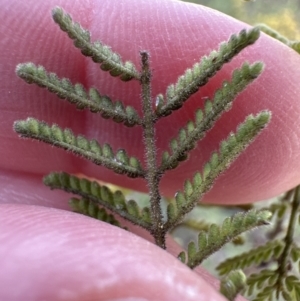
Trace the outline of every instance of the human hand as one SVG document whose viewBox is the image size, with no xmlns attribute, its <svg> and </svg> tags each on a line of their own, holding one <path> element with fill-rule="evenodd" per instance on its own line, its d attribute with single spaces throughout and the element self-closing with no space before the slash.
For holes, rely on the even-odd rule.
<svg viewBox="0 0 300 301">
<path fill-rule="evenodd" d="M 2 204 L 0 213 L 1 247 L 0 297 L 4 300 L 82 300 L 114 300 L 131 296 L 153 300 L 206 300 L 213 296 L 216 300 L 222 300 L 213 289 L 198 276 L 165 252 L 127 232 L 73 213 L 50 208 L 27 206 L 37 205 L 66 209 L 66 194 L 59 192 L 50 192 L 41 185 L 41 176 L 53 170 L 64 170 L 70 172 L 80 172 L 106 181 L 136 189 L 141 188 L 141 182 L 130 180 L 40 143 L 20 140 L 12 130 L 13 121 L 31 116 L 71 128 L 77 133 L 83 133 L 90 138 L 97 137 L 101 143 L 110 142 L 116 149 L 120 147 L 130 150 L 130 154 L 142 157 L 141 139 L 131 139 L 141 135 L 139 129 L 127 129 L 108 120 L 104 120 L 87 112 L 79 112 L 69 105 L 42 89 L 24 84 L 14 73 L 15 66 L 21 62 L 31 61 L 72 80 L 90 86 L 95 85 L 105 94 L 121 99 L 138 107 L 139 87 L 137 83 L 123 83 L 103 72 L 88 59 L 83 57 L 66 36 L 51 22 L 49 14 L 54 5 L 60 5 L 93 34 L 93 39 L 100 39 L 122 54 L 123 58 L 139 63 L 139 50 L 146 49 L 150 52 L 153 71 L 153 95 L 163 92 L 168 84 L 174 82 L 181 73 L 203 55 L 216 48 L 220 42 L 244 28 L 244 24 L 202 7 L 174 1 L 147 1 L 129 0 L 120 2 L 111 0 L 74 2 L 49 0 L 40 2 L 15 0 L 11 1 L 0 0 L 2 26 L 0 27 L 2 72 L 0 110 L 2 125 L 1 129 L 0 162 L 2 186 L 0 190 Z M 206 197 L 206 201 L 227 203 L 250 202 L 275 195 L 297 184 L 299 176 L 297 153 L 299 137 L 299 128 L 296 121 L 299 115 L 298 55 L 281 44 L 263 36 L 255 45 L 244 51 L 210 81 L 208 85 L 189 101 L 183 110 L 158 123 L 158 142 L 161 150 L 167 146 L 167 138 L 175 135 L 179 126 L 192 116 L 197 104 L 202 97 L 211 96 L 214 90 L 245 60 L 262 60 L 266 65 L 264 73 L 258 80 L 239 96 L 232 110 L 224 115 L 215 127 L 193 152 L 190 160 L 163 179 L 162 190 L 169 195 L 181 188 L 184 179 L 192 176 L 196 165 L 200 168 L 211 152 L 248 114 L 269 108 L 273 113 L 271 124 L 262 134 L 217 182 L 215 187 Z M 176 254 L 173 249 L 169 244 L 169 252 Z M 17 283 L 17 289 L 12 290 L 13 283 Z"/>
</svg>

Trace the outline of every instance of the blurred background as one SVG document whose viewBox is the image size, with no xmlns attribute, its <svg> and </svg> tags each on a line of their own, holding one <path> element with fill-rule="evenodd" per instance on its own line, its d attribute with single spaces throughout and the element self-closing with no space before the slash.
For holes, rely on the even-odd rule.
<svg viewBox="0 0 300 301">
<path fill-rule="evenodd" d="M 300 0 L 223 0 L 182 0 L 185 2 L 190 2 L 200 4 L 215 9 L 231 16 L 252 25 L 259 23 L 264 23 L 278 31 L 283 35 L 292 40 L 300 40 Z"/>
</svg>

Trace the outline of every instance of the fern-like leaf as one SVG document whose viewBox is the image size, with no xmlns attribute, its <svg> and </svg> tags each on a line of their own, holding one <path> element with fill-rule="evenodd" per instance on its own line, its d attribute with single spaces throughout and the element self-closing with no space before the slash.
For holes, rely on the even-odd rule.
<svg viewBox="0 0 300 301">
<path fill-rule="evenodd" d="M 296 276 L 292 275 L 287 276 L 283 279 L 283 282 L 278 283 L 279 275 L 277 271 L 269 270 L 264 270 L 259 273 L 251 275 L 247 280 L 248 287 L 247 288 L 247 295 L 250 296 L 255 292 L 258 295 L 254 298 L 250 300 L 257 301 L 269 301 L 278 300 L 293 301 L 300 300 L 300 281 Z"/>
<path fill-rule="evenodd" d="M 75 104 L 78 109 L 83 109 L 87 108 L 94 113 L 100 113 L 105 118 L 111 118 L 117 122 L 123 122 L 125 125 L 130 127 L 141 123 L 141 120 L 133 107 L 129 106 L 125 107 L 121 101 L 112 102 L 111 99 L 106 96 L 101 96 L 97 89 L 91 88 L 88 93 L 81 84 L 77 84 L 73 85 L 68 79 L 64 78 L 61 79 L 57 77 L 55 73 L 49 73 L 41 66 L 37 66 L 32 63 L 26 63 L 17 65 L 16 74 L 30 84 L 34 83 L 41 87 L 46 88 L 51 92 L 56 94 L 60 99 L 67 99 L 70 103 Z"/>
<path fill-rule="evenodd" d="M 14 122 L 14 130 L 23 137 L 36 139 L 64 149 L 91 161 L 97 165 L 101 165 L 120 174 L 125 174 L 132 178 L 139 177 L 144 177 L 145 172 L 144 172 L 138 159 L 134 157 L 129 157 L 124 150 L 120 149 L 115 156 L 109 144 L 105 144 L 101 147 L 96 140 L 87 140 L 83 135 L 75 136 L 70 129 L 62 129 L 56 125 L 49 126 L 47 123 L 29 117 L 28 119 Z"/>
<path fill-rule="evenodd" d="M 259 133 L 265 128 L 269 121 L 271 116 L 269 112 L 263 111 L 255 116 L 251 115 L 247 117 L 245 121 L 238 127 L 236 134 L 231 133 L 228 138 L 221 143 L 220 149 L 219 153 L 213 153 L 209 162 L 205 163 L 202 173 L 197 172 L 194 176 L 193 181 L 186 181 L 185 183 L 183 192 L 179 191 L 175 196 L 175 200 L 169 203 L 168 207 L 173 206 L 172 210 L 168 209 L 167 211 L 168 215 L 168 220 L 165 224 L 165 229 L 170 229 L 176 226 L 182 219 L 184 215 L 192 210 L 200 199 L 212 186 L 217 177 L 228 168 L 233 161 L 240 155 Z"/>
<path fill-rule="evenodd" d="M 74 40 L 74 45 L 81 50 L 83 55 L 91 57 L 93 61 L 100 64 L 100 68 L 105 71 L 109 71 L 112 76 L 119 76 L 121 80 L 126 81 L 133 79 L 139 79 L 139 74 L 134 65 L 134 64 L 128 61 L 124 63 L 121 60 L 120 55 L 110 49 L 110 47 L 100 42 L 96 42 L 92 43 L 90 39 L 90 34 L 88 30 L 82 28 L 80 24 L 73 22 L 71 16 L 63 11 L 60 7 L 53 8 L 52 15 L 54 20 L 64 32 L 66 32 L 71 39 Z"/>
<path fill-rule="evenodd" d="M 256 27 L 248 31 L 243 30 L 237 35 L 232 35 L 228 42 L 221 43 L 218 51 L 212 51 L 208 57 L 203 57 L 200 62 L 195 64 L 191 69 L 189 69 L 180 77 L 175 85 L 171 85 L 167 88 L 166 97 L 160 94 L 157 98 L 157 102 L 156 111 L 157 117 L 170 115 L 173 110 L 179 109 L 188 98 L 193 94 L 197 92 L 200 87 L 205 85 L 209 80 L 213 76 L 218 72 L 225 63 L 228 63 L 235 56 L 246 47 L 254 43 L 259 37 L 259 31 Z"/>
<path fill-rule="evenodd" d="M 203 260 L 213 253 L 217 251 L 227 243 L 239 235 L 249 230 L 263 225 L 267 225 L 271 214 L 270 212 L 265 210 L 260 211 L 251 210 L 245 213 L 239 213 L 230 218 L 226 218 L 221 226 L 215 225 L 217 224 L 212 224 L 207 232 L 201 231 L 198 236 L 197 248 L 195 242 L 190 242 L 188 249 L 187 260 L 187 265 L 192 268 L 194 268 L 200 264 L 201 264 Z"/>
<path fill-rule="evenodd" d="M 278 278 L 278 274 L 277 274 L 272 270 L 270 270 L 266 269 L 261 271 L 257 274 L 253 274 L 248 277 L 247 280 L 247 295 L 251 296 L 255 290 L 259 290 L 262 288 L 264 289 L 263 294 L 263 296 L 258 294 L 256 301 L 257 300 L 268 300 L 269 297 L 273 295 L 274 290 L 274 286 Z M 261 299 L 261 297 L 263 297 L 266 299 Z"/>
<path fill-rule="evenodd" d="M 279 240 L 274 240 L 276 241 L 271 241 L 264 245 L 256 248 L 237 256 L 230 258 L 223 262 L 216 268 L 220 275 L 224 275 L 228 273 L 232 270 L 239 269 L 243 269 L 249 267 L 253 265 L 259 265 L 265 262 L 276 260 L 280 257 L 284 249 L 284 245 L 283 241 Z"/>
<path fill-rule="evenodd" d="M 64 172 L 58 173 L 53 172 L 44 177 L 44 184 L 52 189 L 59 189 L 78 195 L 87 200 L 93 202 L 106 208 L 112 212 L 117 214 L 127 220 L 148 230 L 151 228 L 151 224 L 150 211 L 149 207 L 145 207 L 141 210 L 139 209 L 137 204 L 135 201 L 131 200 L 127 202 L 123 193 L 119 190 L 113 192 L 106 186 L 102 186 L 98 183 L 94 181 L 91 181 L 85 178 L 79 178 L 73 175 L 70 175 Z"/>
<path fill-rule="evenodd" d="M 296 277 L 292 276 L 285 277 L 285 281 L 281 283 L 278 283 L 280 274 L 276 271 L 268 269 L 258 272 L 260 273 L 250 275 L 247 280 L 247 288 L 246 295 L 250 296 L 255 294 L 256 296 L 250 300 L 257 301 L 264 301 L 283 300 L 290 301 L 299 300 L 299 298 L 294 298 L 293 295 L 298 295 L 294 288 L 299 289 L 299 282 Z M 298 294 L 299 297 L 299 291 Z"/>
<path fill-rule="evenodd" d="M 95 202 L 82 198 L 80 199 L 76 198 L 72 198 L 69 200 L 69 204 L 73 211 L 93 218 L 103 221 L 112 225 L 117 226 L 122 228 L 119 222 L 113 215 L 108 213 L 104 208 L 100 208 L 99 205 L 95 204 Z"/>
<path fill-rule="evenodd" d="M 208 130 L 212 128 L 225 111 L 230 109 L 234 100 L 238 94 L 242 91 L 255 79 L 259 76 L 263 68 L 263 63 L 258 62 L 251 65 L 244 63 L 241 68 L 234 71 L 230 82 L 225 81 L 222 86 L 215 94 L 213 100 L 207 100 L 205 106 L 204 110 L 198 109 L 195 114 L 195 122 L 189 121 L 185 127 L 180 130 L 177 138 L 172 140 L 171 140 L 170 146 L 173 154 L 169 154 L 166 150 L 163 155 L 160 169 L 161 173 L 168 169 L 172 169 L 176 167 L 180 161 L 187 159 L 189 151 L 196 147 L 196 142 L 204 138 Z"/>
</svg>

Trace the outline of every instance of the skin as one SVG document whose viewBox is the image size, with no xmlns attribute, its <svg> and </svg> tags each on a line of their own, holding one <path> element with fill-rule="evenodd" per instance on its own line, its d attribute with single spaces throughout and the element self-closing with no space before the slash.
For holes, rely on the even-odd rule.
<svg viewBox="0 0 300 301">
<path fill-rule="evenodd" d="M 135 189 L 145 190 L 145 182 L 128 179 L 59 150 L 35 141 L 20 140 L 12 130 L 13 121 L 31 116 L 72 129 L 91 138 L 95 137 L 102 143 L 109 141 L 114 149 L 123 148 L 133 155 L 143 159 L 142 136 L 139 128 L 129 129 L 84 111 L 77 111 L 70 105 L 44 90 L 34 86 L 29 86 L 16 77 L 14 71 L 17 63 L 31 61 L 75 82 L 82 82 L 86 87 L 97 86 L 103 93 L 132 105 L 140 110 L 139 96 L 140 86 L 135 82 L 123 83 L 103 72 L 87 58 L 83 57 L 67 38 L 50 19 L 50 11 L 56 5 L 61 6 L 92 33 L 93 40 L 100 39 L 139 67 L 139 51 L 146 48 L 150 53 L 153 72 L 153 96 L 161 92 L 200 57 L 217 47 L 219 43 L 247 25 L 204 7 L 168 0 L 141 1 L 137 0 L 111 0 L 87 1 L 55 0 L 40 1 L 0 0 L 1 84 L 0 113 L 1 117 L 0 174 L 1 181 L 0 194 L 1 205 L 0 216 L 0 299 L 9 301 L 18 300 L 183 300 L 225 300 L 212 288 L 218 284 L 203 270 L 193 272 L 178 262 L 171 254 L 179 254 L 172 240 L 167 241 L 169 254 L 149 243 L 150 238 L 138 228 L 132 230 L 146 239 L 86 217 L 66 211 L 68 194 L 49 191 L 41 183 L 41 176 L 55 170 L 86 174 L 102 180 Z M 216 88 L 244 61 L 262 60 L 266 66 L 263 75 L 240 95 L 232 110 L 225 114 L 193 152 L 190 160 L 182 164 L 176 172 L 169 172 L 162 180 L 161 191 L 169 196 L 182 187 L 183 180 L 192 177 L 222 140 L 248 115 L 266 109 L 272 110 L 272 123 L 216 183 L 214 187 L 205 197 L 204 201 L 224 204 L 253 202 L 274 196 L 298 184 L 300 172 L 298 155 L 299 123 L 299 55 L 280 43 L 263 35 L 255 45 L 246 50 L 225 67 L 179 111 L 157 124 L 157 140 L 159 152 L 167 147 L 168 139 L 176 134 L 179 126 L 183 126 L 206 96 L 212 96 Z"/>
</svg>

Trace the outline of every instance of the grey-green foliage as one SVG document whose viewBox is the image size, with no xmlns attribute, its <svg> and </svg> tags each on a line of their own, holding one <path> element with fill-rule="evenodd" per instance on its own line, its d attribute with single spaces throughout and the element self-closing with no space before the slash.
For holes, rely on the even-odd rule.
<svg viewBox="0 0 300 301">
<path fill-rule="evenodd" d="M 127 126 L 132 126 L 142 123 L 135 109 L 130 106 L 126 106 L 120 101 L 112 102 L 110 98 L 106 96 L 102 96 L 96 88 L 90 88 L 88 92 L 86 90 L 82 85 L 78 83 L 74 85 L 66 78 L 59 79 L 55 73 L 48 73 L 43 66 L 36 66 L 32 63 L 26 63 L 24 64 L 19 64 L 16 69 L 16 74 L 30 84 L 34 83 L 41 87 L 46 88 L 51 92 L 55 94 L 62 99 L 66 99 L 71 103 L 76 105 L 77 109 L 83 109 L 87 108 L 94 113 L 100 113 L 103 118 L 111 118 L 117 122 L 122 122 Z"/>
<path fill-rule="evenodd" d="M 255 291 L 260 292 L 253 298 L 250 299 L 253 301 L 271 301 L 278 300 L 293 301 L 300 300 L 300 283 L 299 278 L 294 275 L 290 275 L 284 278 L 284 281 L 278 285 L 278 280 L 280 275 L 272 270 L 265 269 L 259 273 L 251 275 L 247 280 L 247 294 L 251 296 Z"/>
<path fill-rule="evenodd" d="M 278 259 L 282 253 L 284 247 L 284 243 L 280 240 L 272 240 L 266 244 L 258 247 L 235 257 L 229 258 L 225 261 L 218 265 L 217 269 L 220 275 L 224 275 L 228 273 L 232 270 L 239 269 L 243 269 L 255 265 L 259 265 L 272 259 Z"/>
<path fill-rule="evenodd" d="M 189 267 L 193 268 L 199 265 L 205 259 L 210 255 L 218 250 L 224 245 L 242 233 L 248 230 L 252 229 L 257 226 L 269 224 L 267 222 L 271 215 L 270 211 L 259 211 L 251 210 L 244 214 L 241 212 L 230 218 L 226 218 L 221 226 L 215 224 L 211 224 L 208 231 L 201 231 L 198 236 L 198 242 L 191 241 L 188 246 L 187 254 L 183 253 L 180 253 L 179 257 L 181 261 L 185 262 Z M 240 267 L 235 267 L 230 269 L 230 271 L 235 270 Z"/>
<path fill-rule="evenodd" d="M 245 295 L 253 301 L 276 300 L 300 300 L 300 283 L 299 279 L 300 269 L 300 248 L 296 240 L 295 233 L 296 226 L 300 225 L 300 185 L 295 188 L 287 192 L 285 196 L 275 203 L 270 205 L 267 209 L 274 213 L 272 223 L 276 226 L 272 231 L 267 233 L 266 239 L 267 243 L 242 254 L 225 260 L 217 268 L 220 275 L 225 275 L 236 269 L 245 269 L 255 266 L 260 266 L 259 272 L 248 275 Z M 287 229 L 285 226 L 281 227 L 284 214 L 289 215 L 286 219 L 288 220 L 288 224 Z M 262 239 L 263 235 L 259 238 Z"/>
<path fill-rule="evenodd" d="M 263 288 L 255 298 L 254 300 L 258 301 L 261 300 L 268 300 L 272 301 L 274 296 L 273 297 L 273 293 L 275 293 L 273 285 L 274 285 L 278 278 L 278 274 L 274 273 L 274 271 L 266 269 L 257 274 L 252 274 L 252 275 L 248 277 L 247 282 L 248 286 L 247 287 L 249 296 L 250 295 L 251 295 L 255 289 L 259 289 Z"/>
<path fill-rule="evenodd" d="M 268 112 L 262 112 L 255 116 L 249 115 L 244 122 L 238 128 L 236 134 L 230 133 L 227 139 L 221 142 L 219 153 L 213 152 L 209 161 L 204 166 L 202 172 L 197 172 L 194 176 L 192 181 L 188 180 L 185 181 L 183 191 L 178 191 L 175 196 L 174 200 L 170 202 L 167 208 L 168 219 L 165 224 L 167 229 L 171 229 L 179 223 L 184 215 L 192 210 L 196 205 L 198 201 L 212 186 L 217 177 L 228 168 L 229 165 L 234 161 L 236 157 L 244 151 L 250 141 L 264 128 L 269 117 Z"/>
<path fill-rule="evenodd" d="M 124 149 L 119 149 L 115 155 L 109 143 L 102 146 L 95 140 L 88 140 L 82 135 L 75 136 L 70 129 L 62 129 L 56 125 L 49 126 L 48 124 L 42 121 L 39 121 L 33 118 L 29 118 L 15 123 L 15 130 L 24 137 L 34 138 L 47 143 L 51 144 L 69 151 L 81 156 L 89 160 L 98 165 L 102 165 L 109 169 L 110 169 L 117 173 L 124 174 L 132 178 L 144 176 L 145 172 L 142 168 L 139 160 L 134 157 L 129 157 Z"/>
<path fill-rule="evenodd" d="M 28 63 L 19 64 L 16 70 L 17 74 L 28 83 L 33 83 L 44 88 L 75 105 L 79 109 L 86 108 L 104 118 L 110 118 L 115 122 L 121 122 L 128 126 L 141 126 L 143 130 L 144 162 L 140 163 L 138 158 L 130 157 L 124 148 L 114 152 L 108 142 L 100 146 L 98 141 L 88 139 L 81 135 L 75 136 L 70 129 L 62 129 L 57 125 L 49 125 L 42 121 L 32 118 L 15 122 L 14 129 L 20 136 L 39 140 L 75 153 L 96 164 L 101 165 L 115 172 L 134 178 L 139 177 L 146 180 L 149 189 L 150 205 L 142 209 L 134 199 L 127 201 L 121 191 L 114 191 L 94 181 L 65 173 L 52 173 L 44 178 L 44 183 L 52 189 L 60 189 L 78 195 L 81 199 L 71 198 L 71 206 L 78 212 L 116 224 L 115 218 L 110 215 L 112 213 L 146 229 L 152 234 L 157 245 L 165 249 L 166 233 L 180 223 L 185 214 L 191 211 L 202 197 L 213 185 L 215 181 L 246 148 L 268 124 L 271 116 L 270 112 L 264 111 L 247 117 L 244 122 L 221 143 L 218 151 L 214 151 L 206 164 L 195 173 L 192 180 L 186 180 L 182 191 L 178 191 L 173 201 L 168 204 L 166 217 L 162 211 L 162 198 L 159 186 L 162 175 L 188 158 L 189 153 L 214 125 L 224 112 L 230 109 L 236 96 L 257 78 L 263 70 L 262 62 L 245 63 L 238 69 L 234 71 L 230 81 L 225 81 L 220 89 L 216 91 L 212 100 L 207 100 L 203 109 L 199 108 L 195 111 L 195 120 L 189 120 L 184 128 L 180 129 L 177 137 L 170 140 L 171 151 L 164 151 L 161 160 L 157 157 L 155 130 L 156 122 L 183 106 L 189 98 L 228 62 L 246 47 L 254 43 L 259 37 L 259 30 L 255 28 L 232 35 L 228 42 L 222 43 L 217 51 L 213 51 L 185 72 L 175 84 L 169 86 L 164 94 L 160 94 L 153 98 L 151 94 L 152 72 L 147 51 L 141 51 L 141 71 L 137 70 L 133 63 L 127 62 L 123 63 L 119 54 L 101 42 L 92 42 L 88 31 L 84 29 L 60 8 L 54 8 L 53 18 L 60 28 L 67 33 L 84 55 L 91 57 L 94 62 L 99 64 L 101 69 L 126 81 L 134 79 L 141 83 L 141 100 L 143 116 L 139 116 L 134 108 L 125 105 L 120 101 L 113 101 L 94 88 L 86 89 L 80 84 L 73 84 L 66 78 L 59 79 L 56 74 L 47 72 L 43 67 Z M 207 234 L 200 233 L 201 259 L 190 243 L 188 261 L 192 268 L 231 239 L 248 230 L 267 223 L 270 214 L 265 211 L 260 212 L 250 211 L 249 213 L 226 219 L 222 226 L 211 226 Z M 217 239 L 217 243 L 212 247 L 212 238 Z"/>
<path fill-rule="evenodd" d="M 241 51 L 248 46 L 254 43 L 259 38 L 259 30 L 255 28 L 249 31 L 243 30 L 237 35 L 232 35 L 228 42 L 222 43 L 217 51 L 212 51 L 208 56 L 204 56 L 199 63 L 196 63 L 191 69 L 187 69 L 183 75 L 179 77 L 177 83 L 168 86 L 165 99 L 162 94 L 158 95 L 156 110 L 157 117 L 171 114 L 173 110 L 178 110 L 190 96 L 198 91 L 200 87 L 206 84 L 211 77 L 217 73 L 225 63 L 227 63 Z"/>
<path fill-rule="evenodd" d="M 95 181 L 91 181 L 85 178 L 81 178 L 63 172 L 59 173 L 51 173 L 44 177 L 44 184 L 48 186 L 52 189 L 60 189 L 80 196 L 87 200 L 89 200 L 104 207 L 137 225 L 149 229 L 151 225 L 150 212 L 148 207 L 144 207 L 141 211 L 136 202 L 133 200 L 126 201 L 124 194 L 119 190 L 114 192 L 106 186 L 101 185 Z"/>
<path fill-rule="evenodd" d="M 251 65 L 244 63 L 240 69 L 236 69 L 233 74 L 230 82 L 225 81 L 222 85 L 221 89 L 217 90 L 212 100 L 207 99 L 204 105 L 204 109 L 198 109 L 195 114 L 195 120 L 187 123 L 185 127 L 180 129 L 177 137 L 170 141 L 171 154 L 167 151 L 163 152 L 162 162 L 160 168 L 162 172 L 168 169 L 172 169 L 177 167 L 179 161 L 186 160 L 189 152 L 196 146 L 196 141 L 203 139 L 206 133 L 213 127 L 217 120 L 221 117 L 223 113 L 231 108 L 233 102 L 238 94 L 244 90 L 253 80 L 257 78 L 262 71 L 263 67 L 262 63 L 258 62 Z"/>
<path fill-rule="evenodd" d="M 133 79 L 139 79 L 139 73 L 131 62 L 128 61 L 124 63 L 121 60 L 120 55 L 112 51 L 109 46 L 97 41 L 98 42 L 91 42 L 91 37 L 89 31 L 82 28 L 80 24 L 72 21 L 70 15 L 65 13 L 60 7 L 55 7 L 52 12 L 53 19 L 59 26 L 61 30 L 65 31 L 68 35 L 74 42 L 75 47 L 79 48 L 83 55 L 91 57 L 94 62 L 100 64 L 100 68 L 105 71 L 109 71 L 112 76 L 119 76 L 121 80 L 126 81 Z"/>
</svg>

